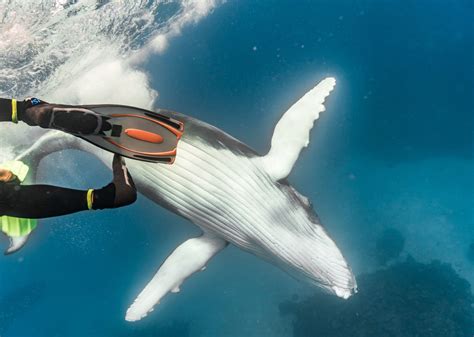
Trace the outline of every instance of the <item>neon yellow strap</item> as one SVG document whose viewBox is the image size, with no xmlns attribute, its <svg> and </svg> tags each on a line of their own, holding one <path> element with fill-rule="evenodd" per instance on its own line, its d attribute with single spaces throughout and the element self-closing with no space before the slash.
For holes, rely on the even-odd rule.
<svg viewBox="0 0 474 337">
<path fill-rule="evenodd" d="M 17 106 L 17 101 L 16 99 L 12 99 L 12 122 L 14 123 L 18 123 L 18 119 Z"/>
<path fill-rule="evenodd" d="M 18 218 L 6 216 L 2 216 L 0 219 L 0 225 L 1 231 L 8 235 L 10 237 L 20 237 L 28 235 L 37 227 L 37 219 L 28 219 Z"/>
<path fill-rule="evenodd" d="M 94 189 L 89 189 L 87 193 L 87 206 L 89 210 L 92 210 L 93 204 L 93 193 Z"/>
</svg>

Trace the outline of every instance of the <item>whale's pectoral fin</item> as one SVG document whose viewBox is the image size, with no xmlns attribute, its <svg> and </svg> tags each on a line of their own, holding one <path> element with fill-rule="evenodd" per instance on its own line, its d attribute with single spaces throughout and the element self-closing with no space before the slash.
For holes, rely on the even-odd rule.
<svg viewBox="0 0 474 337">
<path fill-rule="evenodd" d="M 42 136 L 29 148 L 18 156 L 15 160 L 19 160 L 26 163 L 31 169 L 36 170 L 41 160 L 45 157 L 51 154 L 62 150 L 79 148 L 81 140 L 71 135 L 58 131 L 51 131 Z"/>
<path fill-rule="evenodd" d="M 291 171 L 302 149 L 309 144 L 309 133 L 312 128 L 314 123 L 319 117 L 320 112 L 325 110 L 323 103 L 334 87 L 336 82 L 334 78 L 326 78 L 294 104 L 282 117 L 277 124 L 275 128 L 271 143 L 271 148 L 269 152 L 263 159 L 266 171 L 273 177 L 275 181 L 283 179 L 287 177 Z"/>
<path fill-rule="evenodd" d="M 205 234 L 200 237 L 187 240 L 173 251 L 173 252 L 164 262 L 154 277 L 140 294 L 128 310 L 126 316 L 126 321 L 137 321 L 145 317 L 162 298 L 169 292 L 179 292 L 181 284 L 190 276 L 196 272 L 204 269 L 209 260 L 227 245 L 227 241 L 209 234 Z"/>
</svg>

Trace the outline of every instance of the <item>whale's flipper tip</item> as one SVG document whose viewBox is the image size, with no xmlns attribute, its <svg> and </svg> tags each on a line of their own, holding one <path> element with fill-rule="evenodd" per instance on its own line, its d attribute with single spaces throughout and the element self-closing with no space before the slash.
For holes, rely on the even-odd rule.
<svg viewBox="0 0 474 337">
<path fill-rule="evenodd" d="M 154 277 L 136 299 L 127 311 L 125 318 L 126 321 L 133 322 L 141 320 L 154 310 L 154 308 L 166 294 L 178 292 L 182 283 L 193 274 L 203 269 L 211 258 L 224 248 L 229 244 L 224 240 L 211 234 L 205 233 L 200 237 L 187 240 L 177 248 L 164 262 Z"/>
<path fill-rule="evenodd" d="M 127 311 L 126 315 L 125 320 L 129 322 L 135 322 L 140 320 L 146 317 L 148 313 L 148 311 L 144 313 L 140 313 L 140 310 L 132 305 Z"/>
</svg>

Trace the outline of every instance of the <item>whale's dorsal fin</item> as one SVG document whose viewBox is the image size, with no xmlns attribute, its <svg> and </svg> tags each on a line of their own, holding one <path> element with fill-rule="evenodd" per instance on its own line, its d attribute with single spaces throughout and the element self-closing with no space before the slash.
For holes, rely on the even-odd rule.
<svg viewBox="0 0 474 337">
<path fill-rule="evenodd" d="M 312 208 L 312 204 L 309 198 L 303 195 L 294 188 L 295 187 L 290 186 L 291 189 L 299 200 L 307 207 L 310 208 Z"/>
<path fill-rule="evenodd" d="M 282 117 L 277 124 L 274 131 L 271 143 L 271 148 L 269 152 L 263 159 L 265 169 L 273 178 L 276 181 L 286 178 L 291 171 L 302 149 L 309 144 L 309 133 L 312 128 L 314 123 L 319 117 L 320 112 L 325 110 L 323 103 L 334 87 L 336 82 L 334 78 L 329 77 L 322 81 L 294 104 Z"/>
<path fill-rule="evenodd" d="M 137 321 L 141 319 L 151 312 L 156 304 L 169 292 L 175 293 L 180 291 L 181 284 L 190 276 L 196 272 L 204 270 L 209 260 L 220 251 L 227 246 L 227 241 L 208 233 L 206 233 L 200 237 L 187 240 L 174 250 L 172 254 L 163 263 L 154 277 L 136 299 L 127 311 L 126 318 L 127 321 Z"/>
</svg>

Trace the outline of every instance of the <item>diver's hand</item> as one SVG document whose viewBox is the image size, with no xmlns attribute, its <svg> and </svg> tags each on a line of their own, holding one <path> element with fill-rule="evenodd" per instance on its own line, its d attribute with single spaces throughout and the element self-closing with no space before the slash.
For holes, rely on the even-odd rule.
<svg viewBox="0 0 474 337">
<path fill-rule="evenodd" d="M 115 154 L 113 160 L 112 166 L 113 176 L 112 182 L 98 190 L 94 190 L 93 204 L 92 209 L 116 208 L 129 205 L 135 202 L 137 198 L 137 191 L 133 180 L 127 169 L 124 159 L 119 155 Z"/>
<path fill-rule="evenodd" d="M 19 119 L 32 126 L 39 126 L 43 128 L 55 129 L 76 135 L 104 135 L 104 132 L 111 130 L 111 125 L 108 121 L 108 117 L 100 115 L 91 110 L 78 106 L 70 106 L 47 103 L 36 98 L 31 98 L 24 101 L 19 104 Z"/>
</svg>

